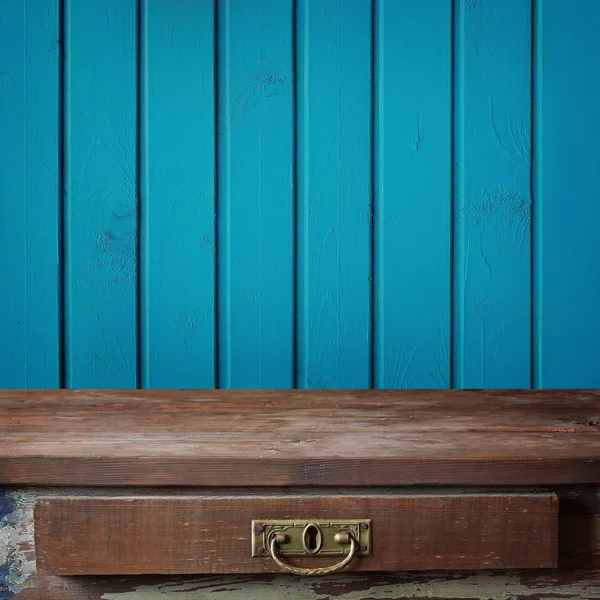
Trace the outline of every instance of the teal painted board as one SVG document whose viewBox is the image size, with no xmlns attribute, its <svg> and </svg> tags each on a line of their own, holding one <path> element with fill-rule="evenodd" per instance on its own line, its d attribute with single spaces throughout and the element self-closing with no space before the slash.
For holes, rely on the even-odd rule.
<svg viewBox="0 0 600 600">
<path fill-rule="evenodd" d="M 212 388 L 215 384 L 215 113 L 215 65 L 214 46 L 215 8 L 213 0 L 142 0 L 141 61 L 141 219 L 141 356 L 142 386 L 152 388 Z"/>
<path fill-rule="evenodd" d="M 600 53 L 595 42 L 600 25 L 600 3 L 592 0 L 83 0 L 13 0 L 0 5 L 0 387 L 307 388 L 443 388 L 600 387 L 600 317 L 600 255 L 596 248 L 600 179 Z"/>
<path fill-rule="evenodd" d="M 447 388 L 450 384 L 451 281 L 452 181 L 452 0 L 413 0 L 401 2 L 375 2 L 375 163 L 375 262 L 374 267 L 375 297 L 374 308 L 375 388 Z"/>
<path fill-rule="evenodd" d="M 60 76 L 59 11 L 58 0 L 19 0 L 0 3 L 0 247 L 0 388 L 55 388 L 60 386 L 60 308 L 59 241 L 60 207 L 59 198 L 59 152 Z"/>
<path fill-rule="evenodd" d="M 372 9 L 368 0 L 297 0 L 297 258 L 297 385 L 302 388 L 365 388 L 371 385 L 372 205 L 371 148 L 372 108 L 371 87 Z"/>
<path fill-rule="evenodd" d="M 535 145 L 534 162 L 535 206 L 534 216 L 535 302 L 535 387 L 567 388 L 571 387 L 600 388 L 600 190 L 600 47 L 598 41 L 600 26 L 600 4 L 594 0 L 561 1 L 555 0 L 538 0 L 535 5 Z"/>
<path fill-rule="evenodd" d="M 138 228 L 137 151 L 137 5 L 133 0 L 65 0 L 65 226 L 66 241 L 65 272 L 66 381 L 68 387 L 87 388 L 130 388 L 137 386 L 137 264 Z"/>
<path fill-rule="evenodd" d="M 219 248 L 218 255 L 219 277 L 219 386 L 227 388 L 288 388 L 294 385 L 294 123 L 293 0 L 219 0 L 219 115 L 218 136 L 219 158 Z"/>
<path fill-rule="evenodd" d="M 531 152 L 531 6 L 530 0 L 474 1 L 455 0 L 455 145 L 453 382 L 455 387 L 478 388 L 528 388 L 531 383 L 531 192 L 530 188 Z"/>
</svg>

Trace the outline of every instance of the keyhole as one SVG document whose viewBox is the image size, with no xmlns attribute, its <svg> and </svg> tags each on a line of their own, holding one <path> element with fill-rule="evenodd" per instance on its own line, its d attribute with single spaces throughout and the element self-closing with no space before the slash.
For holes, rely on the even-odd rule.
<svg viewBox="0 0 600 600">
<path fill-rule="evenodd" d="M 315 527 L 311 527 L 307 532 L 308 538 L 307 543 L 308 549 L 314 552 L 316 550 L 317 546 L 317 540 L 318 532 Z"/>
<path fill-rule="evenodd" d="M 320 528 L 313 523 L 309 523 L 305 528 L 303 534 L 303 546 L 307 554 L 317 554 L 321 550 L 323 538 Z"/>
</svg>

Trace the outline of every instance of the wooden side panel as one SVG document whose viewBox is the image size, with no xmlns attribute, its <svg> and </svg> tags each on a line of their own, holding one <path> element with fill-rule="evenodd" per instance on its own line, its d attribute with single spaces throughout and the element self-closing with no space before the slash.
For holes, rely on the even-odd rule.
<svg viewBox="0 0 600 600">
<path fill-rule="evenodd" d="M 252 519 L 372 519 L 373 556 L 356 558 L 346 570 L 353 571 L 378 571 L 436 569 L 474 569 L 557 566 L 558 501 L 553 494 L 517 495 L 358 495 L 349 496 L 311 495 L 282 496 L 128 497 L 117 498 L 54 497 L 38 499 L 35 516 L 37 566 L 41 573 L 59 575 L 116 574 L 255 573 L 280 571 L 269 556 L 252 558 L 250 549 Z M 312 558 L 287 559 L 300 566 L 320 566 L 324 561 Z M 329 557 L 325 563 L 336 562 Z"/>
<path fill-rule="evenodd" d="M 137 310 L 138 208 L 136 134 L 137 108 L 137 3 L 130 0 L 65 0 L 66 103 L 65 206 L 66 253 L 65 258 L 66 364 L 67 386 L 83 388 L 106 387 L 128 388 L 137 386 Z"/>
<path fill-rule="evenodd" d="M 142 385 L 151 388 L 212 388 L 215 384 L 215 131 L 214 4 L 212 0 L 181 0 L 142 0 L 142 24 L 141 176 L 142 196 L 141 219 Z"/>
<path fill-rule="evenodd" d="M 20 0 L 0 3 L 0 149 L 0 276 L 1 280 L 0 307 L 0 388 L 54 388 L 60 386 L 60 307 L 59 240 L 60 207 L 59 196 L 59 153 L 60 79 L 59 8 L 57 0 Z"/>
<path fill-rule="evenodd" d="M 600 135 L 600 52 L 598 48 L 598 32 L 600 28 L 600 4 L 592 0 L 569 2 L 562 0 L 537 0 L 535 7 L 535 122 L 536 142 L 534 178 L 536 204 L 535 217 L 535 383 L 537 387 L 563 388 L 572 386 L 593 388 L 600 387 L 599 357 L 600 353 L 600 260 L 598 226 L 600 219 L 600 153 L 598 142 Z"/>
<path fill-rule="evenodd" d="M 455 387 L 478 388 L 528 388 L 531 383 L 531 271 L 530 258 L 531 196 L 530 192 L 531 144 L 531 0 L 507 0 L 502 2 L 457 1 L 455 9 L 455 190 L 453 383 Z"/>
<path fill-rule="evenodd" d="M 298 250 L 298 327 L 298 387 L 321 388 L 365 388 L 371 385 L 371 240 L 372 218 L 371 191 L 371 3 L 367 0 L 297 0 L 298 136 Z"/>
<path fill-rule="evenodd" d="M 451 215 L 452 45 L 452 0 L 386 2 L 376 1 L 375 24 L 375 182 L 375 325 L 374 384 L 380 388 L 446 388 L 450 386 Z"/>
<path fill-rule="evenodd" d="M 294 181 L 293 173 L 294 139 L 293 0 L 220 0 L 219 5 L 219 267 L 219 386 L 229 388 L 291 388 L 294 384 Z"/>
</svg>

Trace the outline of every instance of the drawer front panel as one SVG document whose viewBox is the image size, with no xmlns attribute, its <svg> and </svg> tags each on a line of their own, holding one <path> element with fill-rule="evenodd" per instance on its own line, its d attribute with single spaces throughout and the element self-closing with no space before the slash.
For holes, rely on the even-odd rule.
<svg viewBox="0 0 600 600">
<path fill-rule="evenodd" d="M 239 573 L 267 573 L 280 571 L 266 548 L 263 556 L 252 556 L 252 534 L 257 522 L 277 519 L 318 521 L 351 519 L 370 520 L 372 546 L 368 555 L 357 555 L 345 571 L 391 571 L 395 570 L 537 568 L 557 566 L 558 500 L 554 494 L 445 494 L 363 493 L 343 495 L 303 493 L 286 495 L 270 494 L 208 494 L 172 496 L 68 497 L 46 497 L 38 500 L 35 512 L 36 542 L 38 570 L 42 573 L 60 575 Z M 338 559 L 317 554 L 313 556 L 285 558 L 292 565 L 311 568 L 333 565 Z"/>
</svg>

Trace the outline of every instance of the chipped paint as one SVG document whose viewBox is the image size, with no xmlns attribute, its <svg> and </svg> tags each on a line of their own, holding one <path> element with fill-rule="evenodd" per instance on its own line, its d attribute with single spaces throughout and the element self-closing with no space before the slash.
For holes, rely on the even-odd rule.
<svg viewBox="0 0 600 600">
<path fill-rule="evenodd" d="M 35 494 L 31 492 L 19 491 L 2 491 L 0 495 L 0 600 L 5 600 L 31 586 L 30 578 L 35 572 L 33 512 Z"/>
<path fill-rule="evenodd" d="M 35 575 L 33 520 L 34 500 L 41 496 L 58 494 L 85 495 L 96 493 L 119 496 L 135 493 L 164 493 L 159 490 L 102 489 L 98 488 L 30 489 L 13 491 L 0 491 L 0 580 L 6 587 L 0 589 L 0 600 L 76 599 L 133 600 L 213 600 L 219 598 L 230 600 L 264 599 L 269 600 L 391 600 L 426 598 L 444 600 L 517 600 L 600 599 L 600 571 L 596 569 L 582 570 L 488 572 L 470 573 L 466 572 L 346 574 L 325 578 L 297 578 L 284 575 L 238 576 L 159 577 L 65 578 Z M 560 493 L 564 511 L 561 518 L 563 548 L 573 545 L 573 549 L 566 552 L 567 558 L 576 559 L 584 554 L 589 558 L 584 561 L 578 559 L 574 564 L 590 564 L 589 557 L 596 556 L 597 541 L 600 537 L 598 512 L 600 487 L 567 489 Z"/>
<path fill-rule="evenodd" d="M 0 600 L 8 600 L 13 597 L 14 597 L 14 593 L 9 590 L 8 585 L 8 579 L 9 569 L 7 564 L 0 564 Z"/>
<path fill-rule="evenodd" d="M 467 574 L 463 573 L 451 574 L 443 573 L 421 574 L 410 573 L 382 575 L 339 576 L 321 579 L 299 579 L 286 576 L 264 577 L 220 577 L 210 576 L 184 581 L 169 581 L 156 584 L 140 585 L 127 592 L 105 593 L 100 597 L 104 600 L 149 600 L 173 598 L 179 600 L 210 600 L 218 596 L 232 600 L 246 600 L 251 597 L 266 600 L 329 600 L 333 598 L 345 600 L 387 600 L 406 598 L 469 599 L 484 598 L 490 600 L 514 600 L 518 598 L 554 599 L 563 598 L 595 599 L 600 597 L 600 590 L 597 576 L 568 578 L 554 573 L 530 575 L 526 571 L 508 574 L 492 573 Z"/>
</svg>

